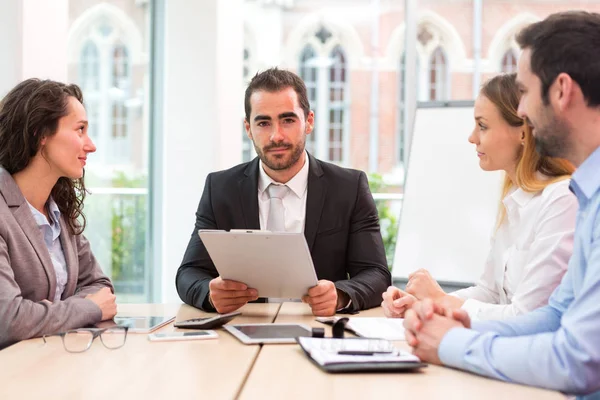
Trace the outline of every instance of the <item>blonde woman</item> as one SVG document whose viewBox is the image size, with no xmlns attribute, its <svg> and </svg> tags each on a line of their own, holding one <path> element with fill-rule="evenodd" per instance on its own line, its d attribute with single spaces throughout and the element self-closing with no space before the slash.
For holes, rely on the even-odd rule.
<svg viewBox="0 0 600 400">
<path fill-rule="evenodd" d="M 534 138 L 529 127 L 517 114 L 520 95 L 515 74 L 495 76 L 483 86 L 474 106 L 475 128 L 468 140 L 475 145 L 481 168 L 486 171 L 504 170 L 506 174 L 496 230 L 491 240 L 491 249 L 482 275 L 476 285 L 447 295 L 426 269 L 418 270 L 410 275 L 405 292 L 392 286 L 383 294 L 382 306 L 387 317 L 403 317 L 405 311 L 418 299 L 429 297 L 449 308 L 464 308 L 472 319 L 504 319 L 521 314 L 547 304 L 548 298 L 563 277 L 573 248 L 573 237 L 577 207 L 577 200 L 568 188 L 570 175 L 574 170 L 573 166 L 565 160 L 540 156 L 536 151 Z"/>
</svg>

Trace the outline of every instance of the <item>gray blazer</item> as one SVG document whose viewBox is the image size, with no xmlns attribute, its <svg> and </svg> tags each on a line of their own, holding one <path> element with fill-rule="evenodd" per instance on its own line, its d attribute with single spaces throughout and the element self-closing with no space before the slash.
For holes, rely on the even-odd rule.
<svg viewBox="0 0 600 400">
<path fill-rule="evenodd" d="M 113 288 L 111 282 L 103 273 L 92 252 L 88 240 L 82 235 L 73 236 L 69 233 L 62 215 L 60 238 L 67 266 L 68 280 L 62 296 L 61 301 L 50 304 L 42 300 L 52 301 L 56 288 L 56 276 L 49 252 L 29 207 L 16 183 L 8 172 L 0 166 L 0 349 L 21 340 L 80 327 L 99 322 L 102 314 L 100 309 L 95 303 L 83 297 L 105 287 Z"/>
</svg>

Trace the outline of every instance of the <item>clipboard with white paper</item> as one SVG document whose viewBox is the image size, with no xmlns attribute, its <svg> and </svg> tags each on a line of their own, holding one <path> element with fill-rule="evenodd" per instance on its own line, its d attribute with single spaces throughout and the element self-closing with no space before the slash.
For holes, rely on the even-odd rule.
<svg viewBox="0 0 600 400">
<path fill-rule="evenodd" d="M 317 279 L 312 259 L 303 233 L 293 233 L 247 230 L 234 230 L 230 231 L 214 230 L 199 230 L 198 233 L 222 279 L 239 281 L 258 291 L 259 297 L 299 299 L 307 293 L 308 289 L 317 284 Z"/>
<path fill-rule="evenodd" d="M 344 339 L 338 338 L 326 338 L 298 337 L 296 340 L 309 359 L 324 371 L 333 373 L 356 372 L 367 372 L 410 371 L 419 369 L 427 366 L 417 357 L 405 351 L 395 348 L 391 342 L 385 340 L 375 339 L 348 338 Z"/>
</svg>

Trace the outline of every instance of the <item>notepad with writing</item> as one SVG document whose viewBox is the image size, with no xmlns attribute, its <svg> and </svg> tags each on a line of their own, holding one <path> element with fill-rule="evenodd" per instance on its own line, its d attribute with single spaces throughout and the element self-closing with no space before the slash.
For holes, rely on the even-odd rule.
<svg viewBox="0 0 600 400">
<path fill-rule="evenodd" d="M 425 366 L 417 357 L 405 351 L 397 349 L 390 341 L 377 339 L 346 338 L 348 339 L 299 337 L 297 341 L 303 350 L 314 363 L 327 372 L 340 372 L 399 371 L 416 369 Z"/>
<path fill-rule="evenodd" d="M 405 340 L 403 322 L 403 318 L 389 318 L 367 317 L 351 317 L 346 325 L 346 329 L 355 333 L 356 335 L 367 338 L 377 338 L 389 340 Z M 341 317 L 317 317 L 316 320 L 326 324 L 333 324 Z"/>
</svg>

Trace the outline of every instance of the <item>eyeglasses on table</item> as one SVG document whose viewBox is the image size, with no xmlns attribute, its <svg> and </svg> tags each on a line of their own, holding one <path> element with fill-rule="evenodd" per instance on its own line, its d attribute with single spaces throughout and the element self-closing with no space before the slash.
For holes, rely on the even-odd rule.
<svg viewBox="0 0 600 400">
<path fill-rule="evenodd" d="M 87 351 L 91 346 L 94 340 L 99 336 L 103 345 L 107 348 L 113 350 L 122 347 L 125 343 L 129 327 L 123 326 L 102 329 L 96 328 L 85 328 L 75 329 L 64 332 L 42 336 L 44 343 L 47 343 L 46 338 L 54 336 L 60 336 L 65 350 L 71 353 L 79 353 Z"/>
</svg>

